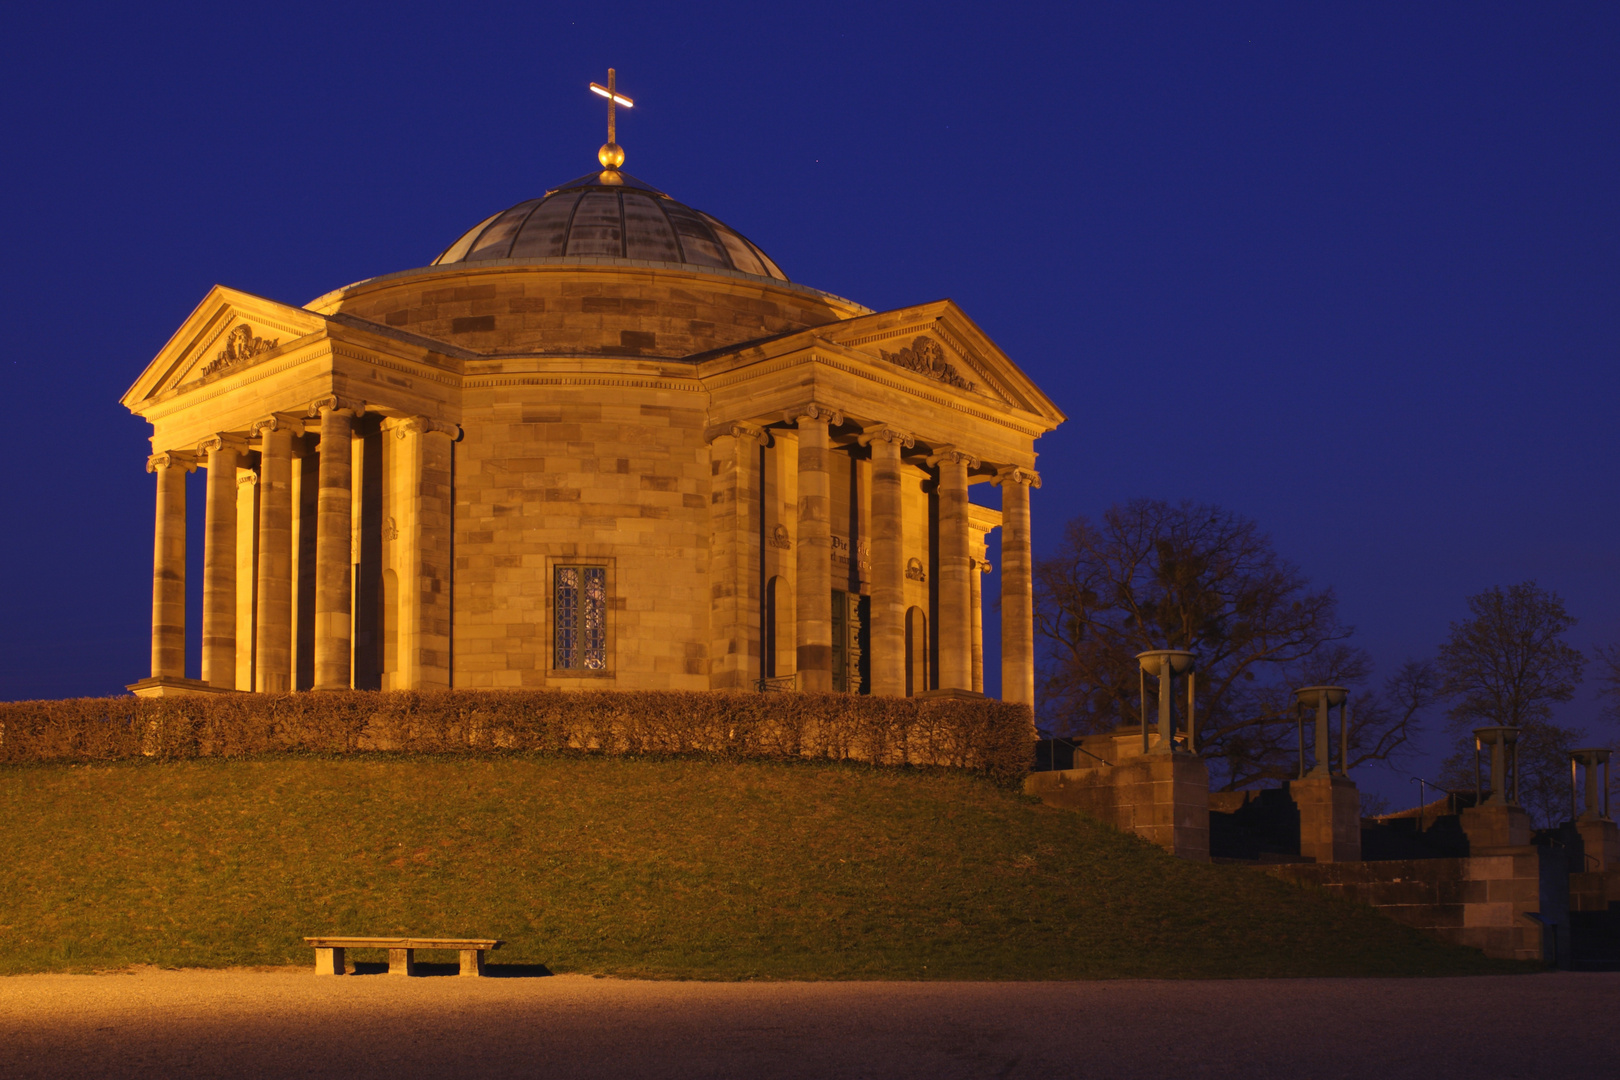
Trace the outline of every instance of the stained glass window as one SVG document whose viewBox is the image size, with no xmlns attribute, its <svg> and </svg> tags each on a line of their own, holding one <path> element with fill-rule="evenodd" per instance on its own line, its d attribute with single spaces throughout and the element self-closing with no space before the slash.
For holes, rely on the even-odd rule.
<svg viewBox="0 0 1620 1080">
<path fill-rule="evenodd" d="M 555 568 L 554 585 L 555 669 L 606 670 L 606 571 L 604 567 L 577 566 L 560 566 Z"/>
</svg>

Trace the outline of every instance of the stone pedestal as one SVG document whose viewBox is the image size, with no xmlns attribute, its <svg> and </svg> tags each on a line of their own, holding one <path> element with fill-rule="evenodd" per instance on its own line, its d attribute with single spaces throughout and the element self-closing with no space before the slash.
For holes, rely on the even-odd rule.
<svg viewBox="0 0 1620 1080">
<path fill-rule="evenodd" d="M 1319 863 L 1361 861 L 1361 851 L 1359 791 L 1353 781 L 1342 775 L 1312 776 L 1289 782 L 1288 787 L 1299 813 L 1301 856 L 1312 858 Z"/>
<path fill-rule="evenodd" d="M 1137 754 L 1110 764 L 1087 759 L 1091 767 L 1035 773 L 1026 778 L 1024 791 L 1051 805 L 1083 811 L 1123 831 L 1132 832 L 1178 856 L 1198 861 L 1209 860 L 1208 769 L 1200 755 L 1177 751 L 1170 754 Z"/>
<path fill-rule="evenodd" d="M 1582 871 L 1601 873 L 1620 870 L 1620 829 L 1614 821 L 1597 818 L 1576 819 L 1575 825 L 1583 843 L 1585 855 L 1585 865 Z"/>
<path fill-rule="evenodd" d="M 170 676 L 155 676 L 127 685 L 126 689 L 138 697 L 160 697 L 231 693 L 238 692 L 233 688 L 216 686 L 200 680 Z"/>
<path fill-rule="evenodd" d="M 1529 816 L 1521 807 L 1502 803 L 1488 802 L 1481 806 L 1462 809 L 1461 814 L 1461 826 L 1468 838 L 1471 854 L 1477 854 L 1487 850 L 1528 845 L 1531 839 L 1531 828 Z"/>
</svg>

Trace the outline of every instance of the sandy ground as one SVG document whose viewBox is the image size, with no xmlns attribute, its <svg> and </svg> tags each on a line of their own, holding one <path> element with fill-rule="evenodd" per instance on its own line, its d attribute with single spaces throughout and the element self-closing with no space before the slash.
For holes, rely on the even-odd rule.
<svg viewBox="0 0 1620 1080">
<path fill-rule="evenodd" d="M 390 1077 L 819 1077 L 1229 1077 L 1313 1080 L 1341 1077 L 1606 1078 L 1620 1077 L 1620 973 L 1427 980 L 1293 980 L 1210 982 L 972 983 L 723 983 L 623 981 L 575 976 L 473 979 L 374 975 L 319 978 L 307 969 L 265 971 L 154 971 L 92 976 L 43 975 L 0 978 L 0 1077 Z"/>
</svg>

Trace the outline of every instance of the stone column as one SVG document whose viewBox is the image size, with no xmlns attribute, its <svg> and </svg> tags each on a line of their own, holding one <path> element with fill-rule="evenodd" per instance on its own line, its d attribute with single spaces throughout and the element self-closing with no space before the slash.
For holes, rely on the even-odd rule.
<svg viewBox="0 0 1620 1080">
<path fill-rule="evenodd" d="M 796 547 L 797 556 L 796 643 L 797 666 L 800 690 L 827 693 L 832 692 L 832 580 L 830 447 L 829 424 L 841 422 L 841 416 L 823 406 L 810 405 L 796 417 L 799 436 Z"/>
<path fill-rule="evenodd" d="M 194 458 L 189 453 L 167 452 L 151 455 L 146 469 L 157 475 L 152 602 L 151 678 L 185 678 L 186 474 L 195 468 Z"/>
<path fill-rule="evenodd" d="M 294 432 L 287 419 L 277 416 L 253 425 L 260 439 L 259 528 L 255 646 L 255 691 L 283 693 L 291 691 L 293 666 L 292 645 L 292 440 Z"/>
<path fill-rule="evenodd" d="M 320 415 L 319 484 L 317 507 L 314 633 L 314 689 L 348 689 L 352 684 L 351 661 L 352 529 L 352 431 L 355 413 L 331 398 L 316 403 Z"/>
<path fill-rule="evenodd" d="M 453 683 L 452 635 L 453 631 L 452 549 L 454 444 L 461 434 L 457 426 L 416 416 L 393 428 L 395 436 L 404 443 L 400 467 L 406 471 L 406 497 L 400 509 L 398 526 L 405 545 L 397 572 L 398 588 L 397 634 L 398 680 L 394 685 L 411 689 L 449 688 Z"/>
<path fill-rule="evenodd" d="M 942 447 L 930 460 L 939 470 L 938 502 L 939 550 L 938 589 L 939 688 L 944 689 L 973 690 L 974 621 L 972 607 L 977 566 L 971 550 L 968 486 L 968 471 L 979 464 L 972 456 L 950 447 Z"/>
<path fill-rule="evenodd" d="M 986 561 L 974 559 L 970 576 L 971 588 L 971 637 L 972 691 L 979 693 L 984 693 L 982 605 L 982 574 L 989 572 L 990 564 Z"/>
<path fill-rule="evenodd" d="M 760 627 L 758 581 L 761 554 L 759 531 L 760 491 L 759 447 L 765 438 L 763 430 L 747 423 L 730 423 L 711 439 L 711 557 L 710 561 L 711 609 L 710 686 L 715 689 L 751 690 L 763 667 L 760 662 L 763 635 Z"/>
<path fill-rule="evenodd" d="M 905 564 L 901 462 L 901 448 L 914 445 L 910 434 L 883 425 L 864 432 L 861 440 L 870 446 L 872 461 L 871 520 L 872 573 L 870 647 L 870 688 L 873 695 L 904 696 L 907 658 L 905 644 Z"/>
<path fill-rule="evenodd" d="M 235 615 L 235 688 L 251 692 L 255 685 L 254 673 L 256 620 L 256 596 L 258 525 L 258 478 L 256 470 L 239 467 L 237 471 L 237 488 L 235 498 L 237 514 L 235 564 L 236 592 Z"/>
<path fill-rule="evenodd" d="M 771 538 L 776 562 L 776 573 L 781 586 L 776 598 L 776 672 L 778 677 L 795 675 L 797 670 L 796 639 L 796 600 L 798 588 L 797 549 L 794 535 L 797 529 L 799 438 L 796 430 L 778 429 L 774 432 L 775 448 L 772 455 L 777 488 L 776 499 L 773 509 L 776 520 L 787 533 L 785 537 L 773 534 Z"/>
<path fill-rule="evenodd" d="M 1041 486 L 1039 476 L 1031 470 L 1009 467 L 998 472 L 996 481 L 1002 488 L 1002 560 L 1001 583 L 1002 700 L 1034 705 L 1034 664 L 1030 489 Z"/>
<path fill-rule="evenodd" d="M 238 437 L 221 433 L 202 443 L 199 449 L 207 454 L 207 495 L 206 499 L 201 681 L 223 689 L 236 689 L 237 527 L 238 465 L 245 442 Z"/>
</svg>

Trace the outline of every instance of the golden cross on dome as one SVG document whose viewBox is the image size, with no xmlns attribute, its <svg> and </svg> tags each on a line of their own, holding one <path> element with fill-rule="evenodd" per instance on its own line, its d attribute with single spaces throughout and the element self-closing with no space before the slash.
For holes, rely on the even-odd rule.
<svg viewBox="0 0 1620 1080">
<path fill-rule="evenodd" d="M 604 168 L 617 170 L 623 164 L 625 157 L 623 150 L 616 142 L 616 107 L 621 105 L 627 108 L 633 107 L 633 100 L 617 92 L 616 87 L 616 71 L 612 68 L 608 68 L 608 81 L 606 86 L 594 82 L 590 84 L 590 90 L 608 100 L 608 141 L 599 151 L 599 161 Z"/>
</svg>

